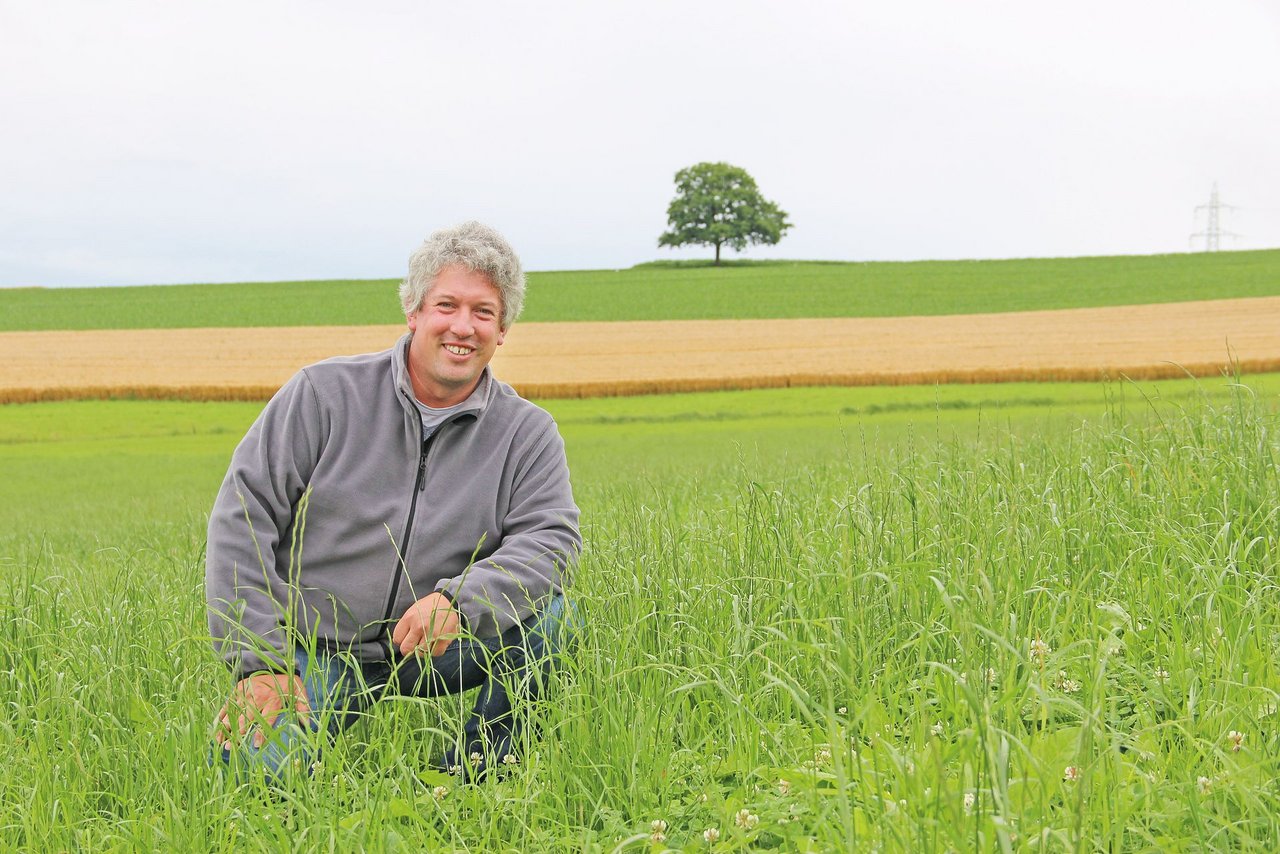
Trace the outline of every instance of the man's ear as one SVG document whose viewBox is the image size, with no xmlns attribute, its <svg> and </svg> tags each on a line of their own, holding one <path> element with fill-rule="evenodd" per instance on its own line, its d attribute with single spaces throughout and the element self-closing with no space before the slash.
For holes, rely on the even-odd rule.
<svg viewBox="0 0 1280 854">
<path fill-rule="evenodd" d="M 416 331 L 417 323 L 416 317 L 416 313 L 411 314 L 407 314 L 406 319 L 407 325 L 410 331 Z"/>
<path fill-rule="evenodd" d="M 496 338 L 496 345 L 501 346 L 504 342 L 507 329 L 500 326 Z"/>
</svg>

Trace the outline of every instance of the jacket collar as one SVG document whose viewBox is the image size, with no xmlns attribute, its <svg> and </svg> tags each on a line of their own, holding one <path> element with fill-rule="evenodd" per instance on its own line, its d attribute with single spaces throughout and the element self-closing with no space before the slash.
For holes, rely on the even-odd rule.
<svg viewBox="0 0 1280 854">
<path fill-rule="evenodd" d="M 408 349 L 412 337 L 412 333 L 405 333 L 391 350 L 392 376 L 402 405 L 416 420 L 420 417 L 414 402 L 415 397 L 407 366 Z M 496 389 L 490 368 L 487 364 L 476 387 L 455 413 L 449 418 L 449 424 L 461 420 L 478 420 L 483 414 Z"/>
</svg>

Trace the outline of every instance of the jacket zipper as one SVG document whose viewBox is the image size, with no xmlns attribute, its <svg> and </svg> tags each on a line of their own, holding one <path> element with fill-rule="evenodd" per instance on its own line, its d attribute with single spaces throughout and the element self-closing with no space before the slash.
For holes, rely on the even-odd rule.
<svg viewBox="0 0 1280 854">
<path fill-rule="evenodd" d="M 411 498 L 409 511 L 401 541 L 402 545 L 400 554 L 395 566 L 391 591 L 385 608 L 383 622 L 388 651 L 394 658 L 394 650 L 391 643 L 392 626 L 390 622 L 397 597 L 401 578 L 407 570 L 407 560 L 409 552 L 409 539 L 415 515 L 418 497 L 425 487 L 425 477 L 428 453 L 434 439 L 444 425 L 440 424 L 431 436 L 422 441 L 416 478 Z"/>
</svg>

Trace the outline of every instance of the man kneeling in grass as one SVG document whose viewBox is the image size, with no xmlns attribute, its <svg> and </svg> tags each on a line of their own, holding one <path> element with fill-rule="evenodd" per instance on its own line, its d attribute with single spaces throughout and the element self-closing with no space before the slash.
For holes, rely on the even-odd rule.
<svg viewBox="0 0 1280 854">
<path fill-rule="evenodd" d="M 493 762 L 515 762 L 524 708 L 538 696 L 567 621 L 562 593 L 581 544 L 563 442 L 551 416 L 493 377 L 488 364 L 522 307 L 525 283 L 518 257 L 498 232 L 473 222 L 433 234 L 413 255 L 399 293 L 410 331 L 386 352 L 330 359 L 302 369 L 272 398 L 237 448 L 210 516 L 205 588 L 215 647 L 232 669 L 236 683 L 218 717 L 217 739 L 224 761 L 256 763 L 273 776 L 287 763 L 312 764 L 320 730 L 336 734 L 379 698 L 392 695 L 435 696 L 480 687 L 475 705 L 458 738 L 434 763 L 440 769 L 478 779 Z"/>
</svg>

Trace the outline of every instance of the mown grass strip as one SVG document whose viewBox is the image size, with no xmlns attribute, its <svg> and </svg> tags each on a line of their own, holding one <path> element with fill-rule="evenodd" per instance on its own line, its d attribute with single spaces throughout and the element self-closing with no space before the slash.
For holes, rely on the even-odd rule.
<svg viewBox="0 0 1280 854">
<path fill-rule="evenodd" d="M 784 261 L 708 266 L 649 264 L 622 270 L 532 272 L 524 321 L 583 321 L 918 316 L 1070 308 L 1280 295 L 1280 249 L 1241 252 L 1053 259 L 849 263 Z M 0 331 L 82 329 L 395 324 L 402 321 L 393 279 L 49 289 L 41 288 L 0 289 Z"/>
</svg>

